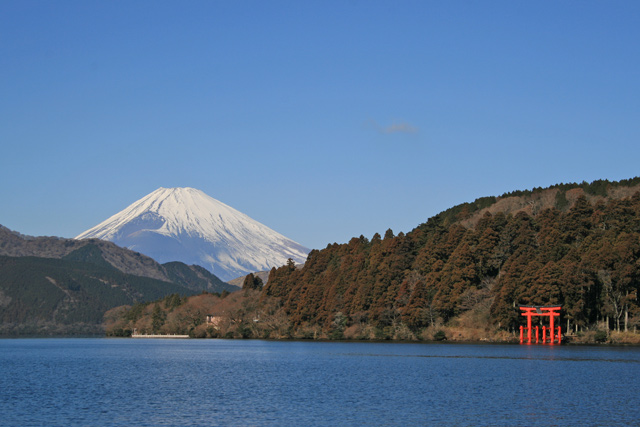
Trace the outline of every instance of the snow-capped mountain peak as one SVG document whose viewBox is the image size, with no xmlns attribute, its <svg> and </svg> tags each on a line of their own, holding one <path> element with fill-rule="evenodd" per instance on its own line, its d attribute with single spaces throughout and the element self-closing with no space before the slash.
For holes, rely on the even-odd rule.
<svg viewBox="0 0 640 427">
<path fill-rule="evenodd" d="M 150 256 L 159 262 L 180 261 L 190 264 L 201 265 L 225 281 L 250 273 L 284 265 L 289 257 L 297 263 L 305 262 L 309 250 L 242 213 L 194 188 L 159 188 L 103 222 L 79 235 L 75 239 L 97 238 L 111 241 L 117 244 Z"/>
</svg>

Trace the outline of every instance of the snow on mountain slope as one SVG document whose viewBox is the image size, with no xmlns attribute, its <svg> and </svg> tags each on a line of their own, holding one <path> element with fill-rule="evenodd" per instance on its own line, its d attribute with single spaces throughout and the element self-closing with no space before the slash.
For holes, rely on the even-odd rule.
<svg viewBox="0 0 640 427">
<path fill-rule="evenodd" d="M 226 281 L 252 272 L 266 270 L 284 265 L 290 257 L 297 263 L 304 263 L 309 250 L 242 213 L 207 195 L 202 191 L 191 188 L 160 188 L 132 204 L 127 208 L 94 227 L 80 234 L 76 239 L 99 238 L 147 255 L 159 262 L 179 261 L 204 267 L 220 278 Z"/>
</svg>

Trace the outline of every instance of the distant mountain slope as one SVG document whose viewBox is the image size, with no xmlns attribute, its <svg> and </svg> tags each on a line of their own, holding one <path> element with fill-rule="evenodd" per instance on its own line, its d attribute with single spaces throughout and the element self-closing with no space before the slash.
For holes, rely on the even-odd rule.
<svg viewBox="0 0 640 427">
<path fill-rule="evenodd" d="M 36 237 L 24 236 L 0 225 L 0 255 L 19 257 L 24 256 L 31 256 L 47 258 L 61 258 L 87 245 L 92 245 L 99 249 L 102 258 L 115 268 L 125 273 L 152 278 L 160 280 L 169 281 L 168 277 L 156 261 L 148 257 L 120 247 L 112 243 L 96 239 L 82 241 L 53 237 Z"/>
<path fill-rule="evenodd" d="M 0 335 L 23 335 L 100 334 L 102 330 L 100 325 L 105 311 L 113 307 L 158 299 L 173 293 L 189 295 L 197 292 L 173 283 L 122 273 L 104 261 L 96 263 L 76 260 L 85 256 L 92 257 L 99 253 L 95 247 L 88 246 L 80 249 L 81 253 L 73 253 L 65 259 L 0 256 Z"/>
<path fill-rule="evenodd" d="M 0 255 L 15 257 L 33 256 L 32 257 L 63 259 L 92 263 L 102 267 L 110 266 L 123 273 L 137 276 L 150 278 L 166 282 L 172 282 L 189 289 L 197 291 L 221 292 L 225 290 L 232 292 L 239 289 L 222 281 L 211 273 L 201 271 L 201 267 L 173 264 L 164 266 L 149 257 L 118 246 L 114 243 L 97 239 L 80 240 L 51 237 L 35 237 L 25 236 L 0 225 Z M 183 274 L 176 274 L 175 270 L 182 270 Z M 193 270 L 188 275 L 185 270 Z"/>
<path fill-rule="evenodd" d="M 94 227 L 79 235 L 77 239 L 95 238 L 111 241 L 120 246 L 143 253 L 162 263 L 174 261 L 200 265 L 225 281 L 253 272 L 266 270 L 284 265 L 290 257 L 297 263 L 304 263 L 309 250 L 238 211 L 193 188 L 160 188 Z"/>
<path fill-rule="evenodd" d="M 188 284 L 190 289 L 201 289 L 210 292 L 219 292 L 225 291 L 233 292 L 240 288 L 232 284 L 224 282 L 216 276 L 211 273 L 207 270 L 197 265 L 187 265 L 181 262 L 169 262 L 162 265 L 170 280 L 175 283 L 179 283 Z"/>
<path fill-rule="evenodd" d="M 148 257 L 99 239 L 79 240 L 48 237 L 28 237 L 0 226 L 0 336 L 102 334 L 101 322 L 105 311 L 117 306 L 159 299 L 171 294 L 189 295 L 206 291 L 217 293 L 225 291 L 233 292 L 239 288 L 224 282 L 199 266 L 190 266 L 177 262 L 161 265 Z"/>
</svg>

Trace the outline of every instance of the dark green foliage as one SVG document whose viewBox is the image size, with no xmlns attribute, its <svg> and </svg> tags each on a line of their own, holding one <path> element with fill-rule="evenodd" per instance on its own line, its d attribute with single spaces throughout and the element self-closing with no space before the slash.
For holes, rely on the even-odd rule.
<svg viewBox="0 0 640 427">
<path fill-rule="evenodd" d="M 192 290 L 196 291 L 221 292 L 225 290 L 231 292 L 238 290 L 238 288 L 223 281 L 202 267 L 195 265 L 189 266 L 181 262 L 169 262 L 162 265 L 171 281 Z"/>
<path fill-rule="evenodd" d="M 250 337 L 252 333 L 250 325 L 248 325 L 244 323 L 243 323 L 238 326 L 237 331 L 240 336 L 240 338 L 245 339 Z"/>
<path fill-rule="evenodd" d="M 443 341 L 447 339 L 445 332 L 441 330 L 438 330 L 433 336 L 433 340 L 436 341 Z"/>
<path fill-rule="evenodd" d="M 104 259 L 102 252 L 98 246 L 94 244 L 87 244 L 63 257 L 62 259 L 73 261 L 84 262 L 108 269 L 116 269 Z"/>
<path fill-rule="evenodd" d="M 633 178 L 610 183 L 611 186 L 616 188 L 621 187 L 629 187 L 633 186 L 640 185 L 640 177 L 635 177 Z"/>
<path fill-rule="evenodd" d="M 160 329 L 164 324 L 166 319 L 166 313 L 161 309 L 159 304 L 155 304 L 152 314 L 152 327 L 153 333 L 158 333 Z"/>
<path fill-rule="evenodd" d="M 176 308 L 183 304 L 185 302 L 185 298 L 181 298 L 180 295 L 176 294 L 170 294 L 165 297 L 163 301 L 164 301 L 164 307 L 170 311 L 171 311 Z"/>
<path fill-rule="evenodd" d="M 586 193 L 591 195 L 598 196 L 606 197 L 608 194 L 608 188 L 610 184 L 608 180 L 598 180 L 588 184 L 583 182 L 582 187 Z"/>
<path fill-rule="evenodd" d="M 344 334 L 343 330 L 337 329 L 333 329 L 335 330 L 330 331 L 329 335 L 329 339 L 334 340 L 340 340 L 344 339 Z"/>
<path fill-rule="evenodd" d="M 569 202 L 566 197 L 566 190 L 559 190 L 556 194 L 555 201 L 555 205 L 556 209 L 563 211 L 569 206 Z"/>
<path fill-rule="evenodd" d="M 67 259 L 55 259 L 31 257 L 12 257 L 0 256 L 0 322 L 4 325 L 0 333 L 6 334 L 30 324 L 66 325 L 67 333 L 74 333 L 76 325 L 100 325 L 105 311 L 116 306 L 132 304 L 138 301 L 153 300 L 172 293 L 188 294 L 193 292 L 177 285 L 153 279 L 124 274 L 110 266 L 100 265 L 95 249 L 88 245 L 70 254 L 70 258 L 88 259 L 92 262 L 83 262 Z"/>
<path fill-rule="evenodd" d="M 261 290 L 263 287 L 263 283 L 261 278 L 250 273 L 245 278 L 242 289 L 245 290 L 243 289 Z"/>
<path fill-rule="evenodd" d="M 344 339 L 344 331 L 348 320 L 346 316 L 341 312 L 337 312 L 334 316 L 329 333 L 329 338 L 333 340 L 340 340 Z"/>
<path fill-rule="evenodd" d="M 112 337 L 129 337 L 132 335 L 132 331 L 130 329 L 124 328 L 116 328 L 110 331 L 107 331 L 107 336 Z"/>
<path fill-rule="evenodd" d="M 594 335 L 594 338 L 595 342 L 599 343 L 603 343 L 607 341 L 608 339 L 608 335 L 606 331 L 602 330 L 598 330 Z"/>
<path fill-rule="evenodd" d="M 138 302 L 133 305 L 130 310 L 128 310 L 124 316 L 126 320 L 133 322 L 135 322 L 142 317 L 146 304 Z"/>
<path fill-rule="evenodd" d="M 606 197 L 609 193 L 610 188 L 631 187 L 640 184 L 640 177 L 636 177 L 631 179 L 623 180 L 616 182 L 611 182 L 607 180 L 598 180 L 588 183 L 584 181 L 580 183 L 561 183 L 550 186 L 549 189 L 558 189 L 560 193 L 565 193 L 569 190 L 579 188 L 583 189 L 585 193 L 594 196 Z M 509 192 L 502 195 L 502 198 L 506 197 L 529 196 L 539 193 L 545 189 L 537 187 L 532 190 L 522 190 Z"/>
<path fill-rule="evenodd" d="M 496 197 L 484 197 L 476 199 L 473 203 L 464 203 L 451 208 L 441 213 L 435 217 L 442 225 L 449 225 L 469 217 L 476 212 L 492 205 L 497 201 Z"/>
</svg>

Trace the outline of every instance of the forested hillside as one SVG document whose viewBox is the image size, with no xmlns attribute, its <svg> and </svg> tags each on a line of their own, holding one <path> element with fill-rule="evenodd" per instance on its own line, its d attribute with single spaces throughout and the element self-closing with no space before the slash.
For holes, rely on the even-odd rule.
<svg viewBox="0 0 640 427">
<path fill-rule="evenodd" d="M 60 335 L 101 334 L 103 330 L 101 326 L 103 314 L 109 309 L 116 306 L 157 299 L 169 294 L 176 293 L 187 295 L 194 292 L 182 286 L 154 279 L 126 274 L 119 271 L 106 263 L 102 265 L 78 260 L 29 257 L 12 257 L 0 256 L 0 271 L 3 275 L 0 279 L 0 335 L 8 336 L 29 335 Z"/>
<path fill-rule="evenodd" d="M 150 258 L 108 242 L 97 240 L 79 240 L 50 237 L 27 237 L 0 226 L 0 336 L 102 334 L 102 319 L 105 311 L 116 306 L 153 300 L 169 294 L 191 295 L 204 291 L 223 292 L 235 291 L 239 288 L 223 282 L 205 269 L 176 262 L 161 265 Z"/>
<path fill-rule="evenodd" d="M 504 195 L 502 199 L 518 197 L 525 208 L 542 197 L 553 201 L 553 205 L 534 212 L 521 209 L 514 214 L 489 210 L 499 201 L 495 198 L 483 199 L 474 204 L 461 205 L 432 218 L 409 233 L 396 236 L 389 229 L 383 237 L 377 234 L 370 240 L 362 236 L 342 245 L 336 244 L 311 252 L 303 269 L 297 270 L 286 266 L 272 271 L 262 294 L 281 299 L 285 311 L 295 325 L 319 324 L 332 329 L 337 325 L 368 324 L 379 328 L 405 326 L 414 332 L 438 322 L 442 324 L 473 309 L 488 308 L 490 322 L 502 330 L 514 330 L 519 324 L 517 305 L 563 305 L 563 327 L 575 330 L 603 321 L 611 328 L 626 329 L 637 326 L 639 318 L 638 289 L 640 285 L 640 196 L 635 179 L 621 183 L 595 183 L 596 193 L 590 185 L 574 185 L 570 188 L 555 187 L 526 193 Z M 609 198 L 609 194 L 622 187 L 635 191 L 633 196 L 620 199 Z M 471 225 L 462 225 L 479 212 L 483 214 Z"/>
<path fill-rule="evenodd" d="M 15 257 L 30 257 L 63 259 L 93 263 L 97 265 L 114 268 L 123 273 L 142 277 L 146 277 L 166 282 L 171 282 L 195 291 L 221 292 L 225 290 L 232 292 L 240 288 L 224 282 L 208 271 L 198 266 L 175 262 L 160 264 L 151 258 L 140 253 L 118 246 L 111 242 L 94 239 L 79 240 L 54 237 L 35 237 L 25 236 L 0 225 L 0 255 Z"/>
</svg>

